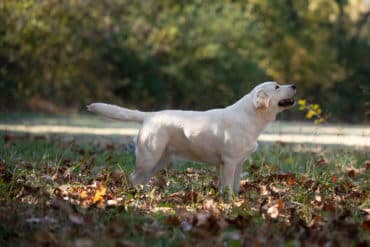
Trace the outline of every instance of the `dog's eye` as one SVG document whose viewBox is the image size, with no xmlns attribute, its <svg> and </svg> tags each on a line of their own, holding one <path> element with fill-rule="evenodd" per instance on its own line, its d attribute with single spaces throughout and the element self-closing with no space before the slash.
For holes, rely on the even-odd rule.
<svg viewBox="0 0 370 247">
<path fill-rule="evenodd" d="M 276 84 L 275 89 L 279 89 L 279 86 L 277 85 Z"/>
</svg>

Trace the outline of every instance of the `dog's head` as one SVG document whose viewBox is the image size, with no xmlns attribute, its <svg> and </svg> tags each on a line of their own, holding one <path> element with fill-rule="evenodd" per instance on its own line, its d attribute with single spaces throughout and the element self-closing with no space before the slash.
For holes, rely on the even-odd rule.
<svg viewBox="0 0 370 247">
<path fill-rule="evenodd" d="M 255 87 L 252 92 L 253 102 L 255 108 L 260 110 L 273 113 L 277 113 L 282 111 L 291 107 L 295 104 L 295 100 L 293 98 L 296 92 L 296 87 L 294 84 L 288 85 L 280 85 L 275 82 L 265 82 Z"/>
</svg>

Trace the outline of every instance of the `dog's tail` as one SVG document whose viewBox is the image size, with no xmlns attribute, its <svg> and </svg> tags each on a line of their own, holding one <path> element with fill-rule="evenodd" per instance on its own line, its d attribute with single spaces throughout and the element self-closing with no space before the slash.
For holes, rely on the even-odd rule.
<svg viewBox="0 0 370 247">
<path fill-rule="evenodd" d="M 112 119 L 123 121 L 128 121 L 142 123 L 147 116 L 152 114 L 148 112 L 144 112 L 136 110 L 132 110 L 114 105 L 107 104 L 103 103 L 93 103 L 89 105 L 88 104 L 87 109 L 88 111 L 96 113 Z"/>
</svg>

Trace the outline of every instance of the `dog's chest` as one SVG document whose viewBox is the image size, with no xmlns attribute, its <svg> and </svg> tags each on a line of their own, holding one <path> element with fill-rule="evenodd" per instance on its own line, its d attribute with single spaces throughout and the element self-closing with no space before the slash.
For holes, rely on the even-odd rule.
<svg viewBox="0 0 370 247">
<path fill-rule="evenodd" d="M 242 133 L 233 133 L 229 135 L 231 136 L 225 138 L 225 142 L 224 147 L 222 152 L 223 156 L 227 156 L 236 160 L 243 160 L 257 149 L 258 145 L 254 136 L 246 135 Z"/>
</svg>

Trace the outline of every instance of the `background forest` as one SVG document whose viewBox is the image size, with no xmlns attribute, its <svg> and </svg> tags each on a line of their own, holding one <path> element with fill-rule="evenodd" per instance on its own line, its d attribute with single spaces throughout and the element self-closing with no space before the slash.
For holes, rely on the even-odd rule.
<svg viewBox="0 0 370 247">
<path fill-rule="evenodd" d="M 270 1 L 266 0 L 232 1 L 176 1 L 164 0 L 160 1 L 106 0 L 95 1 L 81 0 L 50 1 L 30 0 L 0 0 L 0 111 L 29 110 L 57 111 L 76 111 L 90 101 L 104 101 L 147 110 L 168 108 L 203 109 L 226 106 L 246 93 L 256 84 L 266 80 L 297 83 L 300 97 L 321 105 L 331 116 L 331 121 L 365 122 L 369 114 L 370 42 L 370 2 L 361 0 L 290 0 Z M 286 117 L 304 118 L 293 111 Z"/>
</svg>

